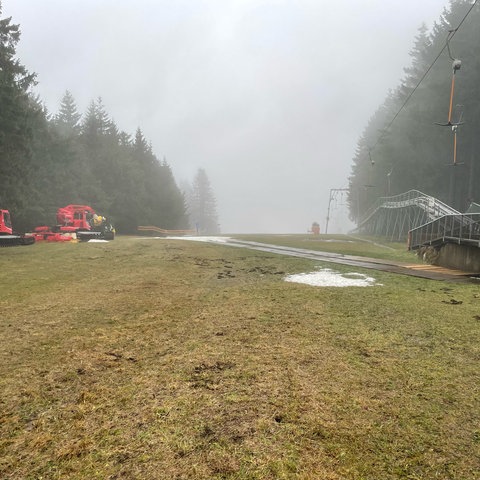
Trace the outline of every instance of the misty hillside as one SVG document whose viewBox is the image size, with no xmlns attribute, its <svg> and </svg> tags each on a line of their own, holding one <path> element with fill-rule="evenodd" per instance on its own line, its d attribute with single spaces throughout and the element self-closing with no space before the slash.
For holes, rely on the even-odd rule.
<svg viewBox="0 0 480 480">
<path fill-rule="evenodd" d="M 268 88 L 255 92 L 255 105 L 249 104 L 247 96 L 230 77 L 205 105 L 193 106 L 203 95 L 183 89 L 175 93 L 187 110 L 181 121 L 162 130 L 155 122 L 148 126 L 157 144 L 170 143 L 171 158 L 181 157 L 183 162 L 209 162 L 215 169 L 217 187 L 223 189 L 222 208 L 228 208 L 227 220 L 240 229 L 306 230 L 313 220 L 320 220 L 319 201 L 331 187 L 345 187 L 348 180 L 350 217 L 356 220 L 377 197 L 418 189 L 462 210 L 476 197 L 475 184 L 480 174 L 474 160 L 478 140 L 473 132 L 478 112 L 476 86 L 480 67 L 475 55 L 480 35 L 476 28 L 480 16 L 478 4 L 465 18 L 473 3 L 462 0 L 454 0 L 431 30 L 421 27 L 412 42 L 411 61 L 400 84 L 392 90 L 370 119 L 364 117 L 374 109 L 365 105 L 355 113 L 356 105 L 366 97 L 374 105 L 379 101 L 347 78 L 319 89 L 320 81 L 330 69 L 323 63 L 320 46 L 335 55 L 341 46 L 325 41 L 303 56 L 304 48 L 284 49 L 281 30 L 258 61 L 263 65 L 265 59 L 277 60 L 266 68 L 251 71 L 253 85 L 268 84 Z M 0 110 L 1 206 L 11 211 L 17 229 L 28 229 L 41 223 L 50 224 L 58 207 L 70 203 L 86 203 L 110 218 L 120 232 L 130 233 L 143 223 L 172 229 L 194 227 L 198 219 L 187 218 L 195 209 L 179 188 L 169 163 L 157 157 L 141 128 L 133 132 L 121 131 L 99 97 L 79 113 L 74 96 L 67 91 L 59 105 L 46 112 L 43 99 L 32 94 L 37 79 L 15 54 L 21 36 L 13 18 L 1 21 L 0 59 L 2 63 L 0 91 L 2 106 Z M 447 122 L 452 66 L 446 43 L 449 37 L 450 54 L 463 62 L 457 74 L 452 116 L 454 121 L 462 116 L 464 123 L 458 127 L 457 165 L 453 168 L 453 136 L 450 128 L 434 125 Z M 291 28 L 311 28 L 321 9 L 312 11 L 308 2 L 295 7 L 300 16 Z M 381 73 L 368 68 L 377 51 L 362 50 L 362 70 L 356 72 L 368 84 Z M 274 10 L 279 14 L 277 27 L 290 24 L 290 10 L 271 7 L 264 12 L 252 11 L 259 19 L 268 19 Z M 349 179 L 347 161 L 343 172 L 341 158 L 351 158 L 352 145 L 360 132 L 358 114 L 366 126 L 357 144 Z M 241 93 L 242 116 L 221 94 Z M 310 81 L 296 84 L 276 72 L 291 71 L 295 64 L 295 77 Z M 375 5 L 366 18 L 379 25 L 382 10 Z M 237 65 L 239 70 L 257 57 L 248 49 Z M 285 79 L 276 98 L 271 88 L 273 76 Z M 367 37 L 381 43 L 381 30 L 369 30 Z M 228 39 L 242 42 L 244 30 L 236 29 Z M 55 55 L 44 69 L 53 70 L 65 67 L 54 63 Z M 194 85 L 205 77 L 190 68 Z M 193 60 L 197 61 L 196 40 L 189 46 Z M 125 99 L 124 111 L 131 112 L 133 99 Z M 218 228 L 215 210 L 211 215 L 212 230 Z M 151 108 L 168 117 L 158 102 Z M 342 72 L 335 67 L 330 74 L 339 79 Z M 29 43 L 28 51 L 36 52 L 35 39 Z M 231 67 L 229 62 L 217 64 L 219 69 Z M 248 41 L 262 41 L 249 32 Z M 211 124 L 204 117 L 212 107 Z M 398 46 L 389 44 L 385 48 L 399 52 Z M 314 60 L 315 69 L 303 71 Z M 218 134 L 217 125 L 225 129 L 225 134 Z M 215 58 L 216 50 L 205 50 Z M 328 117 L 328 129 L 322 122 Z M 228 161 L 228 175 L 223 174 Z M 333 111 L 326 108 L 333 102 Z M 99 78 L 105 73 L 95 71 Z"/>
<path fill-rule="evenodd" d="M 113 221 L 118 231 L 125 233 L 134 233 L 138 225 L 158 225 L 166 229 L 185 228 L 188 223 L 184 196 L 177 186 L 167 161 L 159 161 L 141 130 L 137 129 L 134 136 L 119 130 L 100 99 L 92 101 L 85 115 L 78 112 L 73 96 L 67 90 L 56 114 L 49 114 L 42 105 L 41 99 L 33 97 L 30 91 L 37 79 L 16 57 L 16 46 L 20 39 L 19 26 L 6 19 L 0 22 L 0 95 L 2 107 L 0 111 L 0 154 L 2 161 L 2 174 L 0 178 L 1 208 L 9 209 L 13 216 L 15 228 L 21 230 L 52 222 L 58 207 L 73 203 L 90 205 Z"/>
<path fill-rule="evenodd" d="M 361 217 L 378 196 L 389 196 L 416 189 L 435 197 L 463 212 L 472 201 L 480 202 L 480 195 L 477 186 L 480 182 L 480 166 L 477 159 L 480 148 L 480 139 L 477 130 L 480 119 L 479 93 L 480 65 L 478 58 L 478 46 L 480 42 L 480 6 L 464 0 L 454 0 L 430 32 L 425 26 L 420 27 L 411 52 L 412 63 L 405 71 L 405 77 L 399 86 L 392 91 L 370 120 L 358 142 L 350 179 L 349 195 L 350 215 L 353 220 Z M 451 126 L 440 126 L 435 123 L 448 123 L 449 107 L 453 72 L 452 59 L 461 59 L 461 68 L 456 70 L 451 117 L 451 122 L 465 122 L 457 127 L 457 151 L 454 163 L 454 137 Z"/>
</svg>

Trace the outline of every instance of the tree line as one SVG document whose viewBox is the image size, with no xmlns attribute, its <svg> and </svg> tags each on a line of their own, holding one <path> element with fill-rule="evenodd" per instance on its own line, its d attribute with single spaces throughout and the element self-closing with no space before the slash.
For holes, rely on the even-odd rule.
<svg viewBox="0 0 480 480">
<path fill-rule="evenodd" d="M 398 86 L 390 92 L 383 103 L 369 120 L 358 142 L 352 165 L 349 187 L 349 199 L 350 217 L 354 221 L 362 217 L 378 197 L 394 195 L 415 189 L 436 197 L 460 211 L 464 211 L 472 201 L 480 202 L 480 193 L 476 187 L 480 182 L 480 166 L 476 155 L 480 148 L 480 137 L 477 132 L 480 121 L 480 106 L 478 85 L 480 81 L 480 64 L 477 50 L 480 45 L 480 5 L 475 5 L 471 11 L 472 1 L 452 0 L 430 32 L 424 24 L 419 28 L 411 53 L 411 65 L 404 69 L 405 76 Z M 436 123 L 448 123 L 452 79 L 454 75 L 453 60 L 461 60 L 461 68 L 456 70 L 451 116 L 451 123 L 462 123 L 456 127 L 457 139 L 456 158 L 454 159 L 454 132 L 451 125 L 440 126 Z"/>
<path fill-rule="evenodd" d="M 67 90 L 60 102 L 58 113 L 52 115 L 31 91 L 37 80 L 16 57 L 16 46 L 20 39 L 19 25 L 12 24 L 11 18 L 1 18 L 0 25 L 0 207 L 11 211 L 16 230 L 28 230 L 37 225 L 54 223 L 56 208 L 70 204 L 87 204 L 109 219 L 120 233 L 135 233 L 139 225 L 155 225 L 167 229 L 185 229 L 201 224 L 206 227 L 200 233 L 216 233 L 218 228 L 214 195 L 204 169 L 199 169 L 196 177 L 203 178 L 200 186 L 195 179 L 188 195 L 178 187 L 168 163 L 157 158 L 140 128 L 132 135 L 120 130 L 107 112 L 101 98 L 92 101 L 83 115 L 78 111 L 73 95 Z M 207 210 L 198 212 L 198 204 L 209 202 Z M 208 223 L 213 218 L 215 229 Z M 0 2 L 0 17 L 3 10 Z"/>
</svg>

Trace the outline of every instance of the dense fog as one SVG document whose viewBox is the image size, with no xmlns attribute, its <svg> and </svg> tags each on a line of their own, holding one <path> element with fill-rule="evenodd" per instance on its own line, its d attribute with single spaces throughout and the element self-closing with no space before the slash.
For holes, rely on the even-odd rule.
<svg viewBox="0 0 480 480">
<path fill-rule="evenodd" d="M 215 194 L 221 231 L 225 233 L 254 232 L 288 233 L 306 232 L 315 220 L 324 231 L 330 188 L 347 188 L 356 144 L 370 117 L 404 75 L 415 36 L 424 21 L 429 29 L 447 4 L 446 0 L 415 1 L 355 0 L 331 2 L 316 0 L 277 1 L 255 0 L 154 1 L 94 0 L 3 0 L 3 13 L 21 26 L 22 35 L 16 51 L 24 66 L 37 74 L 38 85 L 34 89 L 51 113 L 55 113 L 67 88 L 83 113 L 92 99 L 100 97 L 120 129 L 133 133 L 139 126 L 158 157 L 167 159 L 178 184 L 191 180 L 200 167 L 206 170 Z M 328 232 L 345 231 L 349 228 L 345 203 L 340 200 L 333 205 Z"/>
</svg>

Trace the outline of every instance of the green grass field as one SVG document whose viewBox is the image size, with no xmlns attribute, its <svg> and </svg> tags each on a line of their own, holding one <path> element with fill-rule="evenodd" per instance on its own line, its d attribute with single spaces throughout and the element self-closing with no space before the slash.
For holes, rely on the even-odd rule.
<svg viewBox="0 0 480 480">
<path fill-rule="evenodd" d="M 361 237 L 346 235 L 298 235 L 235 235 L 235 238 L 242 239 L 264 243 L 271 243 L 284 246 L 313 250 L 338 253 L 355 256 L 368 257 L 412 263 L 421 263 L 414 253 L 408 251 L 406 243 L 382 241 L 373 237 Z"/>
<path fill-rule="evenodd" d="M 223 246 L 184 241 L 122 238 L 109 243 L 47 244 L 1 249 L 0 388 L 0 479 L 356 479 L 480 479 L 480 289 L 474 284 L 447 283 L 356 269 L 376 278 L 381 285 L 365 288 L 322 288 L 284 282 L 287 273 L 310 272 L 322 263 Z M 343 253 L 408 259 L 402 246 L 384 248 L 366 242 L 323 242 Z M 305 243 L 300 237 L 284 237 L 265 241 Z M 352 271 L 349 267 L 324 264 L 341 272 Z"/>
</svg>

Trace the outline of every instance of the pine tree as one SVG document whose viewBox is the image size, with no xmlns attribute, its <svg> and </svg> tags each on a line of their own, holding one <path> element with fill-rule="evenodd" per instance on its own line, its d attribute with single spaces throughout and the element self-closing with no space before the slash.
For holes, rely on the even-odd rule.
<svg viewBox="0 0 480 480">
<path fill-rule="evenodd" d="M 201 167 L 197 172 L 194 178 L 191 191 L 191 195 L 188 201 L 190 220 L 191 225 L 198 233 L 206 235 L 217 234 L 220 232 L 216 206 L 216 200 L 209 180 L 205 170 Z"/>
<path fill-rule="evenodd" d="M 80 132 L 80 124 L 81 114 L 77 112 L 77 107 L 74 99 L 71 93 L 67 89 L 61 101 L 59 111 L 55 117 L 54 121 L 59 131 L 59 133 L 65 136 L 76 135 Z"/>
<path fill-rule="evenodd" d="M 119 144 L 123 147 L 128 147 L 132 145 L 132 140 L 131 135 L 125 132 L 126 131 L 121 131 L 119 134 Z"/>
<path fill-rule="evenodd" d="M 155 161 L 151 146 L 145 138 L 140 128 L 137 128 L 133 142 L 133 146 L 136 157 L 139 162 L 150 166 L 155 163 Z"/>
<path fill-rule="evenodd" d="M 107 135 L 112 123 L 104 107 L 101 97 L 96 100 L 92 100 L 89 105 L 82 125 L 82 134 L 87 140 L 95 143 L 102 136 Z"/>
<path fill-rule="evenodd" d="M 38 118 L 42 117 L 44 111 L 32 102 L 29 93 L 29 88 L 35 84 L 35 74 L 29 73 L 16 57 L 16 46 L 20 38 L 20 27 L 11 23 L 11 18 L 0 19 L 0 161 L 0 182 L 1 204 L 2 208 L 9 208 L 16 219 L 20 218 L 20 212 L 28 203 L 30 195 L 30 182 L 34 174 L 29 167 L 33 129 Z M 3 10 L 0 2 L 0 16 Z"/>
</svg>

